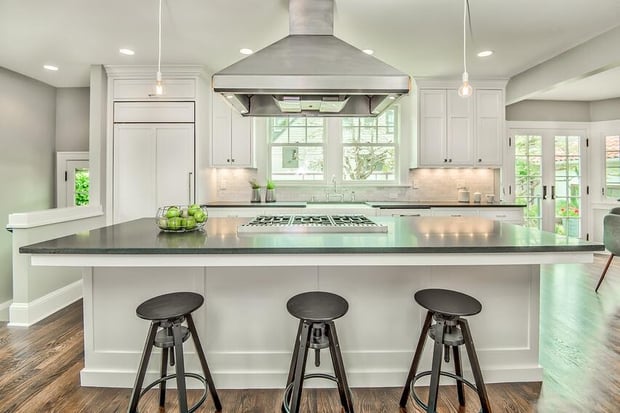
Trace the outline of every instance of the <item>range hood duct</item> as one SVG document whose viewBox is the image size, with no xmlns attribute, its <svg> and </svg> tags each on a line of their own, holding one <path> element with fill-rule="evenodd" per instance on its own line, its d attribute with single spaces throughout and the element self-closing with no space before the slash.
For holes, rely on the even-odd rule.
<svg viewBox="0 0 620 413">
<path fill-rule="evenodd" d="M 290 35 L 214 74 L 212 78 L 213 91 L 225 97 L 228 102 L 244 116 L 377 116 L 404 94 L 409 94 L 411 81 L 409 76 L 333 36 L 333 0 L 289 0 L 289 21 Z"/>
</svg>

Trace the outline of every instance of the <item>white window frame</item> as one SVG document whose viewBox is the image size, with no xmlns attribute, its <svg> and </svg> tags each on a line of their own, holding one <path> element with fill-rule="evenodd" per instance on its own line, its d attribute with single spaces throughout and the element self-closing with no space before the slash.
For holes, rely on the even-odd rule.
<svg viewBox="0 0 620 413">
<path fill-rule="evenodd" d="M 615 133 L 608 131 L 603 133 L 601 141 L 602 153 L 602 182 L 604 190 L 603 199 L 607 201 L 617 201 L 620 197 L 616 196 L 609 196 L 608 192 L 607 171 L 607 156 L 606 144 L 607 138 L 616 137 L 620 136 L 620 129 Z"/>
<path fill-rule="evenodd" d="M 343 179 L 343 149 L 345 145 L 342 141 L 342 119 L 338 117 L 326 117 L 326 135 L 323 143 L 324 157 L 324 180 L 280 180 L 274 181 L 279 187 L 294 186 L 314 187 L 332 185 L 334 176 L 338 185 L 354 187 L 400 186 L 407 185 L 410 156 L 408 146 L 404 144 L 403 132 L 404 128 L 403 109 L 400 103 L 392 106 L 397 110 L 396 137 L 396 143 L 381 146 L 395 146 L 395 179 L 387 181 L 376 180 L 354 181 Z M 271 180 L 272 173 L 271 148 L 269 125 L 268 118 L 257 119 L 256 129 L 257 133 L 256 138 L 260 143 L 261 140 L 267 144 L 257 146 L 258 176 L 263 176 Z M 265 135 L 261 137 L 261 131 Z M 266 148 L 261 151 L 261 147 Z"/>
</svg>

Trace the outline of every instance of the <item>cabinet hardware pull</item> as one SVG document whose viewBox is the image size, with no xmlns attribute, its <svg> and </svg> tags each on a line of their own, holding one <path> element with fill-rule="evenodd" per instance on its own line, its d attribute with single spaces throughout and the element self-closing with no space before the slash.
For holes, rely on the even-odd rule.
<svg viewBox="0 0 620 413">
<path fill-rule="evenodd" d="M 551 188 L 551 199 L 554 200 L 555 198 L 555 188 L 554 184 Z"/>
<path fill-rule="evenodd" d="M 451 157 L 449 160 L 450 164 L 452 161 Z"/>
<path fill-rule="evenodd" d="M 188 174 L 188 205 L 191 205 L 192 203 L 192 196 L 191 198 L 192 192 L 191 190 L 192 186 L 192 178 L 193 174 L 194 173 L 190 172 Z"/>
<path fill-rule="evenodd" d="M 230 159 L 227 159 L 227 163 L 230 163 Z"/>
<path fill-rule="evenodd" d="M 233 158 L 232 160 L 233 164 L 235 161 Z"/>
<path fill-rule="evenodd" d="M 445 158 L 444 161 L 444 163 L 448 162 L 447 158 Z"/>
<path fill-rule="evenodd" d="M 462 217 L 462 215 L 460 214 L 452 214 L 451 217 Z"/>
<path fill-rule="evenodd" d="M 482 162 L 482 159 L 480 158 L 479 157 L 478 162 Z"/>
<path fill-rule="evenodd" d="M 545 200 L 547 199 L 547 186 L 545 185 L 543 185 L 543 192 L 542 199 Z"/>
</svg>

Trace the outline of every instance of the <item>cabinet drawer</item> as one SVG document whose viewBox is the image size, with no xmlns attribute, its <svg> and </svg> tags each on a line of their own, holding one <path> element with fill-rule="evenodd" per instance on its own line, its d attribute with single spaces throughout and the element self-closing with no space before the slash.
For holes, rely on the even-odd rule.
<svg viewBox="0 0 620 413">
<path fill-rule="evenodd" d="M 208 210 L 208 216 L 215 218 L 219 217 L 238 218 L 249 218 L 264 214 L 264 209 L 259 207 L 258 208 L 248 207 L 235 208 L 233 207 L 230 208 L 226 207 L 209 207 Z"/>
<path fill-rule="evenodd" d="M 479 216 L 478 209 L 473 207 L 465 207 L 461 208 L 432 208 L 431 210 L 433 216 L 445 216 L 454 217 L 475 216 Z"/>
<path fill-rule="evenodd" d="M 523 213 L 522 209 L 504 208 L 481 208 L 479 213 L 481 217 L 499 221 L 507 221 L 513 223 L 522 223 L 523 219 Z"/>
<path fill-rule="evenodd" d="M 381 209 L 379 214 L 382 216 L 410 216 L 414 217 L 419 216 L 430 216 L 432 211 L 428 208 L 424 209 L 416 209 L 406 208 L 404 209 Z"/>
<path fill-rule="evenodd" d="M 158 97 L 154 93 L 155 78 L 152 79 L 115 79 L 113 85 L 113 99 L 148 99 L 152 98 L 161 99 L 195 99 L 195 79 L 163 79 L 164 87 L 164 95 Z"/>
<path fill-rule="evenodd" d="M 189 123 L 194 123 L 194 102 L 114 102 L 114 123 L 176 123 L 180 122 Z"/>
</svg>

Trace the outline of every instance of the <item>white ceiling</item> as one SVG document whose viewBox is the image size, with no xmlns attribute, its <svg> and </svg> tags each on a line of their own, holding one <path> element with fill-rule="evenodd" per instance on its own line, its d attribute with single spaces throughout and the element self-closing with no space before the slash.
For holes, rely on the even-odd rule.
<svg viewBox="0 0 620 413">
<path fill-rule="evenodd" d="M 7 68 L 58 87 L 87 86 L 89 64 L 156 64 L 157 0 L 0 0 L 0 66 Z M 508 78 L 615 27 L 620 21 L 620 0 L 470 0 L 473 37 L 469 47 L 468 69 L 472 78 L 493 77 Z M 359 48 L 373 48 L 378 58 L 413 76 L 454 77 L 458 79 L 462 70 L 462 0 L 335 0 L 335 35 Z M 164 0 L 162 64 L 202 64 L 212 73 L 244 57 L 237 52 L 243 47 L 258 50 L 288 34 L 288 0 Z M 592 99 L 582 93 L 581 82 L 591 89 L 594 78 L 567 85 L 566 91 L 546 92 L 545 99 Z M 473 52 L 491 48 L 496 54 L 481 60 Z M 121 56 L 117 50 L 122 47 L 134 48 L 136 56 Z M 55 64 L 61 68 L 57 73 L 43 70 L 42 64 Z M 620 77 L 615 70 L 615 84 L 620 85 Z M 620 90 L 604 92 L 620 96 Z M 609 85 L 610 78 L 603 78 L 604 84 Z"/>
</svg>

